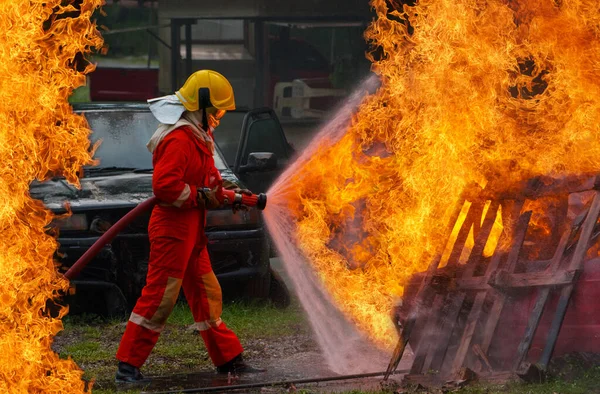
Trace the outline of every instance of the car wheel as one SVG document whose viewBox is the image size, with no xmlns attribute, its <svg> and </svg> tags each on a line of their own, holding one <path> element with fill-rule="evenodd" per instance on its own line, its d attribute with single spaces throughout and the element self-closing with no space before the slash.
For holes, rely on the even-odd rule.
<svg viewBox="0 0 600 394">
<path fill-rule="evenodd" d="M 244 295 L 251 298 L 260 299 L 265 299 L 269 297 L 269 295 L 271 284 L 271 272 L 269 271 L 263 275 L 252 278 L 248 281 L 245 288 Z"/>
</svg>

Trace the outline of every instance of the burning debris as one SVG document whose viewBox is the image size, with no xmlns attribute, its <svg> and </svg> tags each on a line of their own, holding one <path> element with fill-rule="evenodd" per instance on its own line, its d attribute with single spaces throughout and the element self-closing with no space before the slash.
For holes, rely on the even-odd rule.
<svg viewBox="0 0 600 394">
<path fill-rule="evenodd" d="M 417 350 L 408 379 L 441 383 L 443 378 L 464 382 L 475 379 L 479 375 L 487 379 L 505 379 L 509 378 L 540 379 L 546 370 L 557 345 L 569 302 L 576 291 L 576 285 L 587 263 L 598 256 L 600 197 L 597 178 L 592 177 L 589 191 L 580 191 L 577 184 L 567 188 L 561 180 L 528 192 L 530 200 L 517 193 L 508 200 L 489 199 L 489 193 L 466 193 L 468 199 L 460 201 L 455 214 L 456 220 L 451 222 L 458 235 L 445 246 L 452 251 L 444 262 L 441 249 L 432 260 L 426 273 L 413 282 L 405 295 L 407 302 L 399 313 L 404 324 L 388 372 L 396 368 L 408 343 Z M 495 219 L 502 214 L 505 225 L 492 256 L 485 256 L 484 248 L 490 241 Z M 583 308 L 573 310 L 565 323 L 578 329 L 585 324 L 594 324 Z M 540 218 L 550 217 L 555 224 L 541 236 L 532 220 L 534 211 L 527 207 L 533 207 Z M 595 335 L 579 332 L 579 342 L 588 350 L 600 349 Z M 581 345 L 572 341 L 569 332 L 558 347 L 561 353 L 582 350 Z M 592 291 L 597 275 L 592 271 L 583 282 L 579 298 Z M 562 199 L 564 209 L 544 212 L 538 208 Z M 475 244 L 470 248 L 465 245 L 469 233 L 474 234 Z M 466 248 L 468 256 L 466 263 L 459 265 L 459 257 Z M 558 298 L 549 303 L 552 289 L 558 289 Z M 484 220 L 480 223 L 483 206 L 488 206 Z M 469 205 L 466 216 L 461 218 L 464 205 Z M 554 234 L 562 234 L 558 242 L 554 242 Z M 538 350 L 530 351 L 535 339 Z M 439 374 L 426 374 L 433 369 Z M 542 323 L 544 313 L 548 319 Z"/>
<path fill-rule="evenodd" d="M 446 226 L 453 214 L 453 204 L 473 182 L 497 195 L 519 189 L 523 181 L 542 175 L 555 179 L 595 172 L 600 168 L 600 12 L 595 1 L 497 0 L 443 0 L 414 2 L 371 0 L 378 17 L 364 33 L 375 49 L 370 56 L 382 84 L 377 92 L 364 100 L 344 135 L 334 141 L 326 136 L 312 145 L 318 147 L 289 170 L 271 190 L 274 202 L 280 189 L 279 203 L 292 213 L 293 237 L 339 308 L 367 335 L 383 349 L 392 349 L 398 338 L 389 314 L 396 299 L 403 295 L 403 287 L 413 273 L 425 270 L 441 244 L 447 241 Z M 491 256 L 503 231 L 505 212 L 493 213 L 499 208 L 488 203 L 471 219 L 477 229 L 489 211 L 490 241 L 484 246 L 483 256 Z M 546 231 L 535 209 L 530 224 L 531 231 Z M 476 246 L 476 238 L 466 232 L 466 251 Z"/>
<path fill-rule="evenodd" d="M 92 49 L 102 47 L 102 39 L 90 19 L 92 12 L 102 4 L 102 0 L 86 0 L 74 3 L 57 0 L 5 1 L 0 3 L 0 93 L 0 156 L 3 164 L 0 173 L 0 220 L 2 231 L 0 238 L 0 338 L 0 393 L 72 392 L 84 392 L 82 373 L 71 360 L 61 360 L 50 348 L 53 336 L 63 328 L 60 319 L 67 310 L 61 310 L 59 318 L 52 318 L 45 312 L 46 302 L 68 288 L 68 282 L 57 273 L 52 256 L 57 247 L 56 240 L 45 231 L 53 216 L 40 203 L 30 198 L 28 188 L 33 179 L 43 180 L 53 176 L 64 176 L 67 181 L 78 185 L 77 173 L 82 166 L 91 162 L 87 123 L 83 117 L 74 115 L 67 100 L 73 89 L 85 83 L 85 74 L 93 69 L 92 65 L 77 69 L 82 64 L 75 62 Z"/>
</svg>

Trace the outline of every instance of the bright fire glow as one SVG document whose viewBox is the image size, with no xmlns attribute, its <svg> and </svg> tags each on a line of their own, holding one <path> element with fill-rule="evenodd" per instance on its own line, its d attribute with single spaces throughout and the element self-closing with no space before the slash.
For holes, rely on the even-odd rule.
<svg viewBox="0 0 600 394">
<path fill-rule="evenodd" d="M 72 360 L 60 360 L 50 347 L 53 338 L 62 328 L 61 318 L 51 318 L 44 312 L 47 301 L 68 288 L 68 282 L 58 274 L 53 259 L 53 254 L 57 247 L 56 239 L 46 234 L 45 228 L 53 217 L 40 202 L 31 199 L 28 192 L 30 182 L 36 179 L 43 180 L 56 175 L 62 175 L 70 182 L 78 184 L 77 174 L 81 166 L 91 162 L 87 123 L 83 117 L 74 115 L 67 100 L 73 89 L 85 83 L 85 74 L 93 69 L 90 65 L 85 71 L 76 71 L 72 63 L 76 55 L 89 53 L 92 47 L 102 47 L 102 39 L 90 19 L 93 10 L 102 4 L 104 0 L 83 0 L 79 12 L 67 1 L 55 0 L 1 0 L 0 5 L 0 118 L 0 313 L 0 393 L 75 393 L 84 391 L 84 383 L 81 379 L 82 373 Z M 63 308 L 60 317 L 67 312 Z"/>
<path fill-rule="evenodd" d="M 371 61 L 383 84 L 379 90 L 365 100 L 344 137 L 332 146 L 323 147 L 292 175 L 284 186 L 287 203 L 295 218 L 297 242 L 344 313 L 381 346 L 389 349 L 397 339 L 389 314 L 393 303 L 403 293 L 403 286 L 412 273 L 424 270 L 443 237 L 453 206 L 466 186 L 474 182 L 497 190 L 539 174 L 555 176 L 598 171 L 600 162 L 600 11 L 597 0 L 419 0 L 415 6 L 388 8 L 401 1 L 371 0 L 377 16 L 364 35 L 379 48 Z"/>
</svg>

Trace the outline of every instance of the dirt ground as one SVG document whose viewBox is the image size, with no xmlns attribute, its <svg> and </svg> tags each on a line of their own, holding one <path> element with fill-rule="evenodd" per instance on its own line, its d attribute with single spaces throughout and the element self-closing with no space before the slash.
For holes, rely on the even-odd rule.
<svg viewBox="0 0 600 394">
<path fill-rule="evenodd" d="M 94 380 L 93 393 L 106 393 L 123 391 L 135 393 L 145 391 L 152 392 L 168 390 L 179 390 L 224 384 L 236 384 L 336 376 L 327 366 L 318 345 L 312 337 L 310 327 L 298 302 L 295 298 L 287 309 L 279 309 L 272 305 L 257 305 L 236 301 L 227 302 L 224 306 L 223 320 L 236 332 L 245 348 L 245 358 L 253 365 L 267 369 L 266 373 L 229 378 L 217 375 L 199 336 L 192 327 L 193 319 L 186 305 L 178 305 L 173 312 L 152 354 L 142 369 L 143 374 L 153 379 L 149 386 L 132 387 L 128 385 L 116 385 L 113 381 L 117 363 L 115 354 L 126 325 L 126 318 L 107 321 L 95 316 L 68 316 L 65 320 L 65 330 L 55 338 L 53 349 L 63 357 L 72 357 L 85 372 L 84 379 Z M 345 391 L 359 388 L 371 390 L 380 388 L 378 379 L 312 385 L 312 390 Z M 273 258 L 272 265 L 288 282 L 279 260 Z M 373 372 L 383 370 L 386 366 L 374 366 Z M 280 390 L 280 387 L 266 390 Z"/>
<path fill-rule="evenodd" d="M 181 317 L 184 306 L 178 306 L 174 317 L 168 324 L 152 354 L 141 370 L 153 381 L 148 385 L 115 385 L 114 380 L 116 361 L 114 356 L 126 322 L 105 322 L 90 320 L 66 321 L 66 330 L 56 338 L 53 348 L 63 357 L 71 356 L 84 371 L 86 379 L 95 379 L 93 393 L 128 392 L 155 392 L 190 389 L 208 386 L 265 382 L 336 376 L 328 368 L 318 346 L 312 338 L 298 305 L 294 302 L 277 322 L 275 328 L 279 333 L 246 326 L 240 323 L 240 315 L 254 312 L 267 317 L 275 312 L 265 307 L 248 306 L 243 312 L 234 309 L 228 317 L 245 347 L 245 357 L 252 365 L 265 368 L 268 372 L 234 377 L 228 377 L 216 374 L 198 334 Z M 359 389 L 368 390 L 380 390 L 379 379 L 374 379 L 336 383 L 323 383 L 309 386 L 313 390 L 330 392 Z M 281 387 L 273 387 L 265 391 L 281 392 Z M 254 318 L 249 324 L 254 325 Z"/>
<path fill-rule="evenodd" d="M 94 316 L 70 316 L 65 319 L 65 330 L 54 340 L 53 349 L 63 357 L 72 357 L 85 372 L 83 377 L 87 380 L 94 380 L 93 392 L 99 394 L 121 392 L 129 394 L 145 392 L 151 393 L 172 392 L 225 385 L 283 381 L 336 376 L 328 367 L 317 344 L 312 337 L 310 327 L 296 298 L 288 308 L 281 309 L 271 305 L 259 305 L 236 301 L 225 303 L 223 318 L 238 335 L 245 348 L 245 357 L 253 365 L 268 369 L 265 373 L 244 375 L 236 377 L 217 375 L 201 340 L 191 326 L 193 319 L 186 305 L 177 305 L 153 352 L 141 371 L 153 381 L 148 385 L 115 385 L 114 378 L 117 363 L 114 356 L 126 324 L 126 319 L 107 321 Z M 550 380 L 533 385 L 515 384 L 490 385 L 475 383 L 461 389 L 449 390 L 428 389 L 421 387 L 400 387 L 401 375 L 393 376 L 390 382 L 383 384 L 380 377 L 366 379 L 282 386 L 278 385 L 240 391 L 265 393 L 278 392 L 328 393 L 334 392 L 363 393 L 444 393 L 448 392 L 471 393 L 578 393 L 600 393 L 600 355 L 579 353 L 558 358 L 552 361 L 549 371 Z M 288 282 L 279 260 L 273 258 L 272 265 Z M 410 357 L 405 357 L 398 370 L 409 369 L 411 361 Z M 372 372 L 381 372 L 386 366 L 373 366 Z"/>
</svg>

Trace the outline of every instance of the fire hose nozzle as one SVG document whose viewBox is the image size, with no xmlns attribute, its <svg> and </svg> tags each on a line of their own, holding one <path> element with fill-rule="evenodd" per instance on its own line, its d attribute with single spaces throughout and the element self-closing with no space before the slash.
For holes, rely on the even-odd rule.
<svg viewBox="0 0 600 394">
<path fill-rule="evenodd" d="M 266 208 L 267 202 L 267 196 L 265 193 L 261 193 L 258 195 L 258 199 L 256 207 L 260 210 L 264 210 Z"/>
<path fill-rule="evenodd" d="M 267 197 L 265 193 L 248 195 L 247 194 L 237 193 L 233 190 L 229 190 L 221 189 L 217 196 L 220 202 L 227 205 L 237 205 L 235 204 L 244 205 L 250 207 L 255 207 L 260 210 L 264 210 L 266 206 L 267 201 Z"/>
</svg>

